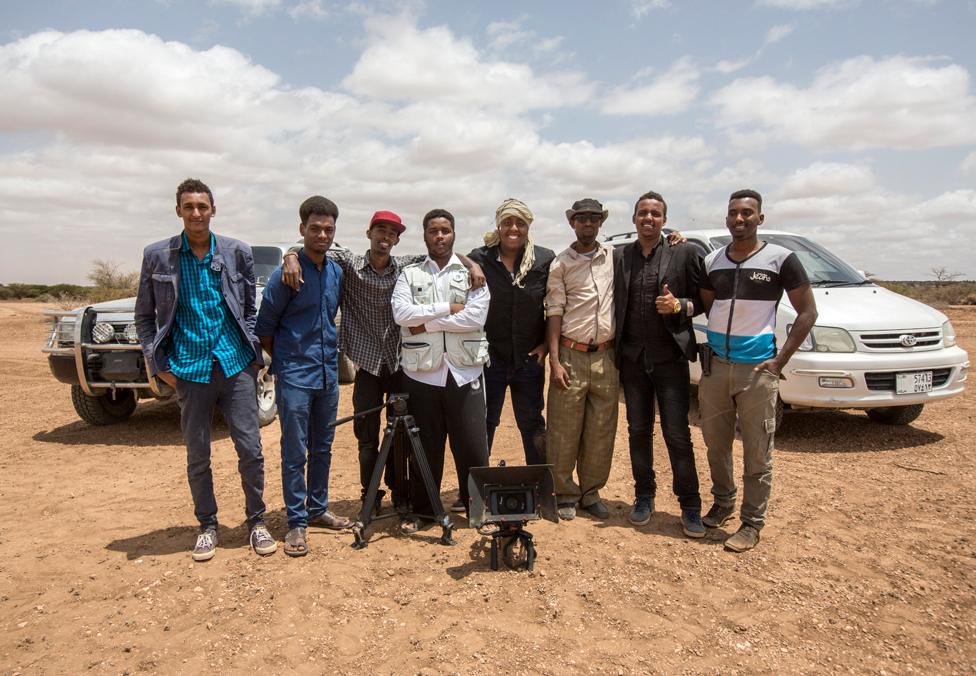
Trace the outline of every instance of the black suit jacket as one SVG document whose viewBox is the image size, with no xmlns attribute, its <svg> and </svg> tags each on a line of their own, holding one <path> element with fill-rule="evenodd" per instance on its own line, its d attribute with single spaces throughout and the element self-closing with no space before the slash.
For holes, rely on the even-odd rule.
<svg viewBox="0 0 976 676">
<path fill-rule="evenodd" d="M 699 289 L 701 281 L 705 277 L 704 263 L 696 247 L 688 243 L 669 245 L 665 239 L 662 253 L 660 287 L 667 283 L 670 291 L 681 303 L 681 312 L 663 317 L 665 325 L 686 358 L 690 361 L 697 361 L 697 343 L 692 324 L 692 317 L 704 311 Z M 614 250 L 615 359 L 618 369 L 621 365 L 623 351 L 621 347 L 629 302 L 631 272 L 635 263 L 640 260 L 641 253 L 639 241 L 634 242 Z M 688 300 L 692 303 L 693 311 L 688 313 Z"/>
</svg>

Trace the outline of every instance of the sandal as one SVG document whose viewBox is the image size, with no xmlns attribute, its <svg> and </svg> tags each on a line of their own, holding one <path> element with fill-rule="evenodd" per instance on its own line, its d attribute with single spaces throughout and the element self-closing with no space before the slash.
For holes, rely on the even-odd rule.
<svg viewBox="0 0 976 676">
<path fill-rule="evenodd" d="M 294 557 L 304 556 L 308 553 L 308 549 L 306 539 L 306 529 L 301 527 L 290 529 L 286 535 L 285 540 L 284 551 L 286 555 Z"/>
</svg>

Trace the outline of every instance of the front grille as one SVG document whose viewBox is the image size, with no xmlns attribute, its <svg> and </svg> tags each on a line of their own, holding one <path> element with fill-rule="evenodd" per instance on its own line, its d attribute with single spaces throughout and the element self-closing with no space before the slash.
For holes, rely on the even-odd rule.
<svg viewBox="0 0 976 676">
<path fill-rule="evenodd" d="M 901 351 L 938 348 L 941 344 L 942 338 L 941 329 L 930 329 L 928 330 L 902 331 L 898 332 L 892 331 L 872 333 L 862 333 L 858 335 L 861 345 L 868 350 L 897 350 Z M 902 336 L 913 336 L 916 342 L 913 346 L 905 346 L 902 342 Z"/>
<path fill-rule="evenodd" d="M 925 371 L 929 369 L 922 369 L 917 371 L 879 372 L 865 372 L 865 378 L 866 384 L 868 389 L 874 391 L 890 391 L 892 392 L 896 390 L 896 373 L 915 373 Z M 937 369 L 932 369 L 933 377 L 933 389 L 943 386 L 947 383 L 951 373 L 952 368 L 941 368 Z"/>
</svg>

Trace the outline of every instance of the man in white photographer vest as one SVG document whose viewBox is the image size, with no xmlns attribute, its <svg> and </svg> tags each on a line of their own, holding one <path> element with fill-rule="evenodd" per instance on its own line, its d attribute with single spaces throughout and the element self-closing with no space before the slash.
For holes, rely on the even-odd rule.
<svg viewBox="0 0 976 676">
<path fill-rule="evenodd" d="M 488 464 L 486 405 L 482 372 L 488 357 L 488 345 L 484 330 L 490 296 L 487 287 L 470 290 L 467 270 L 453 252 L 455 235 L 453 214 L 440 208 L 427 213 L 423 219 L 424 237 L 429 256 L 421 263 L 405 267 L 396 281 L 392 298 L 393 319 L 401 328 L 401 366 L 405 376 L 405 388 L 409 396 L 409 408 L 415 419 L 435 484 L 439 492 L 443 471 L 445 443 L 449 438 L 457 472 L 460 497 L 465 509 L 469 508 L 467 483 L 469 468 Z M 411 466 L 411 493 L 416 514 L 433 516 L 433 510 L 418 472 Z M 400 525 L 404 532 L 414 532 L 422 526 L 418 520 L 408 519 Z"/>
</svg>

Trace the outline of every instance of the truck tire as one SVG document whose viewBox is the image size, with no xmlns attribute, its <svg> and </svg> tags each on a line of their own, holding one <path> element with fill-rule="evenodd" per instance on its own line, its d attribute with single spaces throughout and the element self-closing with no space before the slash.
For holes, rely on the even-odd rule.
<svg viewBox="0 0 976 676">
<path fill-rule="evenodd" d="M 924 404 L 917 404 L 916 405 L 885 407 L 881 408 L 867 409 L 867 415 L 872 421 L 883 424 L 892 425 L 905 425 L 909 424 L 918 418 L 922 411 Z"/>
<path fill-rule="evenodd" d="M 137 403 L 134 391 L 129 389 L 117 389 L 114 394 L 110 392 L 99 396 L 92 396 L 85 393 L 79 385 L 71 385 L 71 396 L 73 405 L 80 418 L 89 424 L 98 426 L 114 424 L 127 420 L 135 410 Z"/>
<path fill-rule="evenodd" d="M 350 383 L 354 381 L 357 370 L 357 366 L 349 357 L 342 353 L 339 353 L 338 358 L 338 377 L 339 383 Z"/>
<path fill-rule="evenodd" d="M 269 373 L 267 367 L 259 371 L 256 381 L 256 392 L 259 426 L 264 427 L 272 423 L 275 419 L 277 415 L 275 380 L 274 376 Z M 269 359 L 266 363 L 270 363 Z"/>
</svg>

